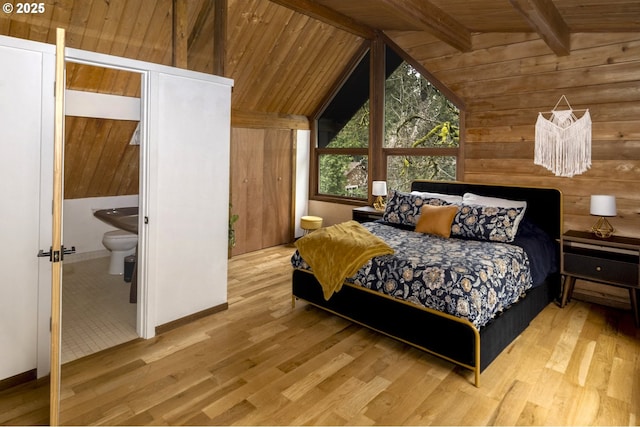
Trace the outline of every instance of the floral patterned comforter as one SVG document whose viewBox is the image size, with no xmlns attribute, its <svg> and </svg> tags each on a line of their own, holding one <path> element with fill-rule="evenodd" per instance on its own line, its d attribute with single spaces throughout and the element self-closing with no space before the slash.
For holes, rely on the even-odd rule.
<svg viewBox="0 0 640 427">
<path fill-rule="evenodd" d="M 395 254 L 376 257 L 369 261 L 353 276 L 346 281 L 404 300 L 469 320 L 478 328 L 484 326 L 499 313 L 518 300 L 532 285 L 532 281 L 527 254 L 520 246 L 504 243 L 446 238 L 403 230 L 377 222 L 361 224 L 384 240 L 395 250 Z M 294 268 L 312 270 L 296 251 L 291 260 Z"/>
</svg>

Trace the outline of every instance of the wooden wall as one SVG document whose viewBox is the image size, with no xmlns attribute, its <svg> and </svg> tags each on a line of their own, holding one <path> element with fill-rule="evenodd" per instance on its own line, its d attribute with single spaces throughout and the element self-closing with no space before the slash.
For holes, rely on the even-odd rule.
<svg viewBox="0 0 640 427">
<path fill-rule="evenodd" d="M 620 234 L 640 236 L 640 33 L 610 33 L 606 34 L 574 34 L 571 39 L 571 55 L 563 57 L 555 56 L 540 38 L 531 34 L 486 34 L 473 36 L 474 52 L 461 55 L 440 42 L 419 37 L 415 34 L 396 35 L 395 41 L 417 57 L 424 66 L 466 102 L 466 132 L 464 146 L 464 179 L 473 182 L 505 183 L 523 185 L 558 187 L 564 194 L 564 229 L 588 229 L 595 220 L 589 214 L 590 194 L 613 194 L 617 197 L 618 217 L 611 220 Z M 544 168 L 533 164 L 535 124 L 538 112 L 551 110 L 564 93 L 574 109 L 589 109 L 592 119 L 592 167 L 585 174 L 571 178 L 556 177 Z"/>
<path fill-rule="evenodd" d="M 65 123 L 65 166 L 64 177 L 65 181 L 64 194 L 65 199 L 139 194 L 139 146 L 128 145 L 137 125 L 137 121 L 116 120 L 67 116 Z M 135 97 L 139 97 L 141 92 L 141 77 L 138 73 L 73 63 L 68 63 L 66 67 L 66 89 Z"/>
<path fill-rule="evenodd" d="M 295 153 L 293 132 L 288 129 L 254 129 L 233 127 L 231 134 L 231 165 L 230 163 L 232 213 L 239 216 L 235 224 L 236 244 L 231 253 L 237 255 L 293 241 L 293 219 L 294 188 L 295 180 L 294 157 Z"/>
<path fill-rule="evenodd" d="M 64 199 L 70 199 L 124 195 L 139 194 L 139 146 L 128 144 L 138 122 L 78 117 L 67 117 L 65 128 L 65 138 Z"/>
<path fill-rule="evenodd" d="M 307 116 L 315 111 L 362 42 L 362 38 L 281 6 L 269 0 L 228 0 L 225 76 L 235 80 L 232 99 L 232 122 L 234 127 L 308 129 Z M 172 44 L 174 9 L 172 0 L 147 0 L 141 1 L 119 0 L 44 0 L 44 14 L 0 14 L 0 34 L 46 43 L 55 43 L 55 28 L 60 27 L 67 29 L 67 47 L 76 48 L 172 66 L 173 49 Z M 69 146 L 66 167 L 75 169 L 68 172 L 64 197 L 71 198 L 138 193 L 124 182 L 134 183 L 139 171 L 117 163 L 123 151 L 137 150 L 127 146 L 131 124 L 113 123 L 87 126 L 71 117 L 68 122 L 67 139 Z M 185 0 L 184 36 L 187 40 L 187 69 L 212 74 L 214 58 L 214 2 L 209 0 Z M 67 88 L 131 96 L 140 96 L 140 77 L 126 73 L 72 64 L 67 65 Z M 115 178 L 122 176 L 122 185 L 97 182 L 96 165 L 104 171 L 119 170 Z M 87 131 L 98 127 L 111 128 L 109 135 L 96 135 Z M 102 151 L 97 150 L 97 144 L 107 136 L 110 142 Z M 84 157 L 89 154 L 104 154 L 100 159 Z M 93 177 L 89 183 L 75 180 L 79 178 Z M 109 194 L 104 194 L 105 187 L 110 189 Z"/>
<path fill-rule="evenodd" d="M 462 99 L 466 110 L 466 126 L 463 167 L 465 180 L 558 187 L 564 194 L 564 228 L 588 228 L 594 220 L 588 214 L 589 195 L 596 193 L 614 194 L 618 197 L 619 215 L 612 222 L 620 233 L 640 235 L 640 163 L 640 33 L 575 33 L 571 35 L 571 55 L 559 57 L 552 53 L 547 44 L 535 33 L 485 33 L 472 35 L 473 52 L 462 53 L 422 31 L 387 31 L 387 35 Z M 289 122 L 292 129 L 308 126 L 304 119 L 316 110 L 363 42 L 362 38 L 286 8 L 268 0 L 228 0 L 226 74 L 235 80 L 232 102 L 234 127 L 260 128 L 275 127 L 272 121 Z M 45 15 L 0 14 L 0 34 L 51 43 L 55 27 L 66 27 L 68 46 L 164 64 L 172 62 L 173 1 L 169 0 L 113 1 L 47 0 Z M 586 174 L 573 178 L 557 178 L 543 168 L 533 164 L 534 125 L 538 111 L 548 111 L 564 93 L 575 108 L 589 108 L 593 119 L 593 166 Z M 186 1 L 186 32 L 188 36 L 188 68 L 211 73 L 213 57 L 212 25 L 215 13 L 208 0 Z M 91 73 L 86 80 L 70 68 L 69 86 L 75 88 L 102 86 L 112 92 L 135 96 L 139 90 L 139 83 L 111 72 Z M 81 144 L 92 143 L 94 135 L 75 136 Z M 81 152 L 91 152 L 91 148 L 83 147 Z M 88 171 L 73 176 L 87 176 Z"/>
</svg>

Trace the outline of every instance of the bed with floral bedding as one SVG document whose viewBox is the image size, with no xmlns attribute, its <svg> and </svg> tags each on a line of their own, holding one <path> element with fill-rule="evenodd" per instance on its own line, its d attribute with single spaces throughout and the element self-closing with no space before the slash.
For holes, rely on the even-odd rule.
<svg viewBox="0 0 640 427">
<path fill-rule="evenodd" d="M 474 371 L 475 384 L 479 386 L 480 374 L 500 352 L 520 334 L 537 314 L 559 294 L 560 280 L 557 253 L 561 227 L 560 219 L 561 195 L 556 189 L 498 186 L 452 182 L 415 181 L 410 194 L 391 190 L 382 220 L 361 225 L 363 232 L 378 238 L 393 250 L 365 261 L 355 273 L 344 278 L 337 291 L 328 294 L 304 256 L 317 262 L 307 249 L 316 242 L 306 241 L 292 257 L 293 275 L 293 296 L 419 348 Z M 321 232 L 314 239 L 322 239 Z"/>
<path fill-rule="evenodd" d="M 510 244 L 445 238 L 401 229 L 383 223 L 371 222 L 362 225 L 375 235 L 380 237 L 394 249 L 394 254 L 379 256 L 369 260 L 354 276 L 345 279 L 349 282 L 406 301 L 466 319 L 479 328 L 491 320 L 494 316 L 519 299 L 532 285 L 529 261 L 523 249 Z M 292 260 L 294 268 L 312 270 L 297 251 Z"/>
</svg>

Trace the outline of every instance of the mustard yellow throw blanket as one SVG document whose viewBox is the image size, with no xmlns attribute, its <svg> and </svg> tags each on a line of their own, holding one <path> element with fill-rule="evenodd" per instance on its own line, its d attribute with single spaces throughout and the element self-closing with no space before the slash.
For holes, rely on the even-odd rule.
<svg viewBox="0 0 640 427">
<path fill-rule="evenodd" d="M 394 253 L 394 250 L 381 239 L 373 234 L 359 223 L 355 221 L 349 221 L 319 229 L 297 240 L 295 244 L 301 256 L 311 268 L 316 278 L 323 288 L 324 297 L 327 301 L 333 293 L 340 290 L 345 279 L 353 275 L 370 259 L 376 256 Z"/>
</svg>

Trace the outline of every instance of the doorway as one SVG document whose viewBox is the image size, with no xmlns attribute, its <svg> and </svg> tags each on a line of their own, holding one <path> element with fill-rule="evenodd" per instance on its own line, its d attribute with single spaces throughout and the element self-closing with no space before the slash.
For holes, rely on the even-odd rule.
<svg viewBox="0 0 640 427">
<path fill-rule="evenodd" d="M 61 358 L 62 364 L 140 337 L 137 331 L 138 310 L 137 303 L 130 302 L 131 286 L 136 286 L 130 270 L 126 276 L 123 264 L 119 272 L 110 267 L 111 252 L 101 243 L 106 232 L 122 232 L 94 216 L 96 210 L 139 207 L 140 195 L 140 141 L 138 128 L 141 117 L 141 95 L 142 75 L 138 72 L 67 61 L 65 120 L 63 230 L 66 247 L 75 246 L 75 253 L 66 256 L 63 264 Z M 126 255 L 134 255 L 135 247 Z"/>
</svg>

